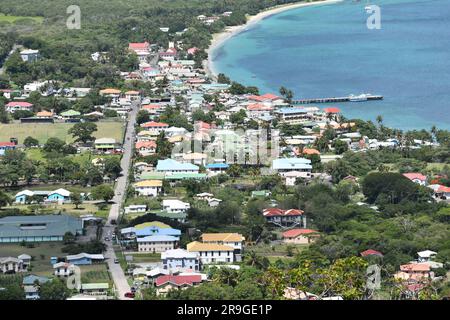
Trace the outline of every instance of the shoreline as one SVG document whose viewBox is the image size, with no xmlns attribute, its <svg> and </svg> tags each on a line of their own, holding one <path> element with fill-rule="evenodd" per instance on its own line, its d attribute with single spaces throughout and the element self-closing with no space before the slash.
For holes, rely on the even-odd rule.
<svg viewBox="0 0 450 320">
<path fill-rule="evenodd" d="M 208 55 L 208 59 L 204 61 L 204 69 L 207 76 L 212 79 L 217 80 L 217 71 L 216 73 L 213 67 L 212 56 L 213 51 L 219 47 L 225 42 L 234 36 L 244 31 L 249 27 L 257 23 L 266 18 L 283 12 L 289 10 L 304 7 L 326 4 L 332 4 L 344 1 L 342 0 L 321 0 L 323 1 L 309 2 L 304 2 L 288 4 L 269 8 L 255 15 L 247 17 L 247 22 L 241 25 L 235 26 L 226 27 L 222 32 L 213 34 L 212 36 L 213 38 L 210 45 L 206 51 Z"/>
</svg>

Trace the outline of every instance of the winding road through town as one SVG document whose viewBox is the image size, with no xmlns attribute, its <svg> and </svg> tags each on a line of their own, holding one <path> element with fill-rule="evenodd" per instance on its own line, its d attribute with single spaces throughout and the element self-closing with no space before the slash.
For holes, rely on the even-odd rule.
<svg viewBox="0 0 450 320">
<path fill-rule="evenodd" d="M 114 202 L 110 210 L 108 220 L 103 229 L 103 235 L 109 237 L 109 241 L 106 241 L 107 248 L 105 256 L 107 260 L 110 273 L 113 279 L 116 289 L 117 297 L 122 300 L 132 300 L 124 297 L 125 293 L 130 292 L 131 289 L 123 270 L 119 263 L 115 263 L 114 261 L 117 257 L 114 251 L 111 239 L 111 235 L 114 231 L 115 225 L 113 221 L 117 222 L 122 204 L 125 198 L 129 173 L 131 165 L 133 146 L 135 134 L 135 128 L 136 118 L 139 107 L 139 102 L 132 103 L 132 109 L 129 114 L 128 123 L 126 129 L 125 138 L 123 144 L 123 155 L 121 161 L 122 173 L 116 182 L 114 198 L 111 200 Z"/>
</svg>

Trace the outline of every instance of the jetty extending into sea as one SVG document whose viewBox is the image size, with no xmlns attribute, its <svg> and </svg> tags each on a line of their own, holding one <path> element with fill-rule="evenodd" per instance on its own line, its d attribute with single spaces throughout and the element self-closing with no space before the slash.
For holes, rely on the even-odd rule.
<svg viewBox="0 0 450 320">
<path fill-rule="evenodd" d="M 293 99 L 292 104 L 296 105 L 305 104 L 329 103 L 330 103 L 351 102 L 353 98 L 356 98 L 353 96 L 348 96 L 344 97 L 340 97 L 320 98 L 306 99 L 294 100 Z M 374 100 L 382 100 L 384 96 L 378 95 L 368 95 L 367 97 L 367 101 Z"/>
</svg>

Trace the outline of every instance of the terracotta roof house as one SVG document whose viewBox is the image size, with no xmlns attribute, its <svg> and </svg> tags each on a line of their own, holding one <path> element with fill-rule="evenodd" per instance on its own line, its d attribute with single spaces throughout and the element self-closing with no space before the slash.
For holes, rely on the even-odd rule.
<svg viewBox="0 0 450 320">
<path fill-rule="evenodd" d="M 424 175 L 420 173 L 404 173 L 403 176 L 414 182 L 423 186 L 425 186 L 427 182 L 427 177 Z"/>
<path fill-rule="evenodd" d="M 304 211 L 299 209 L 294 209 L 284 210 L 277 208 L 268 208 L 263 211 L 263 215 L 267 221 L 279 225 L 295 225 L 299 224 L 303 222 L 303 225 L 305 225 L 304 216 Z"/>
<path fill-rule="evenodd" d="M 324 108 L 323 111 L 328 114 L 336 114 L 341 112 L 339 108 L 335 107 L 331 107 L 327 108 Z"/>
<path fill-rule="evenodd" d="M 149 140 L 151 141 L 140 141 L 136 142 L 135 147 L 138 152 L 141 156 L 145 156 L 153 154 L 157 151 L 156 150 L 157 145 L 155 141 Z"/>
<path fill-rule="evenodd" d="M 7 103 L 5 106 L 5 110 L 8 112 L 13 113 L 16 111 L 32 111 L 33 105 L 33 104 L 27 102 L 23 102 L 14 101 Z"/>
<path fill-rule="evenodd" d="M 376 256 L 383 257 L 383 254 L 381 252 L 371 249 L 367 249 L 369 250 L 366 250 L 360 253 L 361 256 L 363 257 L 372 256 Z"/>
<path fill-rule="evenodd" d="M 154 283 L 157 290 L 157 294 L 164 294 L 173 289 L 182 289 L 193 286 L 202 282 L 202 276 L 198 274 L 192 275 L 164 275 L 160 276 L 156 279 Z"/>
<path fill-rule="evenodd" d="M 287 231 L 283 232 L 282 236 L 285 243 L 304 244 L 308 244 L 315 241 L 319 236 L 319 234 L 317 230 L 307 229 L 292 229 Z"/>
</svg>

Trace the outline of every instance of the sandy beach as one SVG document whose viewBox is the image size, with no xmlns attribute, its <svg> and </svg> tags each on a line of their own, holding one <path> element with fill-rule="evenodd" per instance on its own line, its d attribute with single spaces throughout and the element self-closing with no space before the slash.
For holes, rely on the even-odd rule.
<svg viewBox="0 0 450 320">
<path fill-rule="evenodd" d="M 310 2 L 305 3 L 305 2 L 290 4 L 283 5 L 267 9 L 268 10 L 263 11 L 256 15 L 247 17 L 247 23 L 242 25 L 237 26 L 227 27 L 223 32 L 219 33 L 213 34 L 213 38 L 210 47 L 206 50 L 208 54 L 208 60 L 204 64 L 204 68 L 208 76 L 215 79 L 217 75 L 212 65 L 212 54 L 215 49 L 221 46 L 224 42 L 240 32 L 245 31 L 249 27 L 267 17 L 280 13 L 284 11 L 302 7 L 335 3 L 343 1 L 344 0 L 322 0 L 324 1 Z"/>
</svg>

